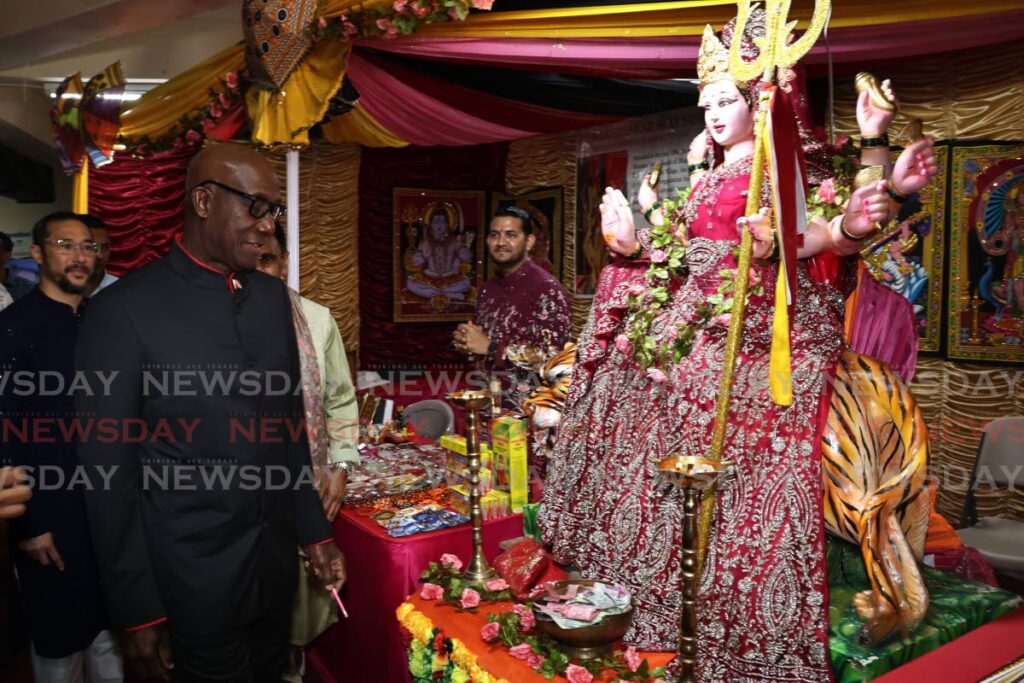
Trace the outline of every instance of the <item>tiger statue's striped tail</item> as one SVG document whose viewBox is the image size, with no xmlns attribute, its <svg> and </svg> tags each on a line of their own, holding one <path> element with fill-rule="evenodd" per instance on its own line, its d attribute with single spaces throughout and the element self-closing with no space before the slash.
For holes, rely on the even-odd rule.
<svg viewBox="0 0 1024 683">
<path fill-rule="evenodd" d="M 860 546 L 873 589 L 856 595 L 855 604 L 870 642 L 880 642 L 896 632 L 910 632 L 923 620 L 928 607 L 928 596 L 918 566 L 922 558 L 930 511 L 929 490 L 926 485 L 928 448 L 927 431 L 923 417 L 910 390 L 889 366 L 872 358 L 847 351 L 837 365 L 831 407 L 823 435 L 822 452 L 825 493 L 824 507 L 826 528 L 832 534 Z"/>
</svg>

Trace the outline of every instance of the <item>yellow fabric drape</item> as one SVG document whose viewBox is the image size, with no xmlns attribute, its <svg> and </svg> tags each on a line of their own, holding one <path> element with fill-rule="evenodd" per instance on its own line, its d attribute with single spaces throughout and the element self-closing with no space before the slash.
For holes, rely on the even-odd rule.
<svg viewBox="0 0 1024 683">
<path fill-rule="evenodd" d="M 316 44 L 288 79 L 279 94 L 250 86 L 246 96 L 246 106 L 253 125 L 252 140 L 263 145 L 281 144 L 308 145 L 308 129 L 322 119 L 328 108 L 330 100 L 339 90 L 346 71 L 351 44 L 333 40 L 323 40 Z"/>
<path fill-rule="evenodd" d="M 72 211 L 81 214 L 88 213 L 88 172 L 90 163 L 87 157 L 81 165 L 80 169 L 73 175 L 72 190 Z"/>
<path fill-rule="evenodd" d="M 121 113 L 120 135 L 126 138 L 135 139 L 144 136 L 155 138 L 168 132 L 182 116 L 196 111 L 210 103 L 209 89 L 222 90 L 221 79 L 230 71 L 238 71 L 245 67 L 244 46 L 239 42 L 213 56 L 145 94 L 129 109 Z"/>
<path fill-rule="evenodd" d="M 354 354 L 359 348 L 358 203 L 358 186 L 360 150 L 356 145 L 313 144 L 303 149 L 299 156 L 300 276 L 300 292 L 305 296 L 329 308 L 338 325 L 347 353 Z M 284 151 L 263 151 L 264 156 L 272 163 L 282 189 L 286 179 L 286 155 Z"/>
<path fill-rule="evenodd" d="M 357 105 L 353 110 L 341 116 L 335 117 L 321 127 L 322 134 L 325 141 L 333 144 L 354 143 L 369 147 L 403 147 L 409 144 L 389 131 L 364 109 Z"/>
<path fill-rule="evenodd" d="M 388 1 L 382 0 L 364 2 L 357 0 L 326 0 L 321 9 L 321 16 L 328 18 L 332 18 L 345 13 L 356 13 L 370 7 L 392 4 Z"/>
<path fill-rule="evenodd" d="M 925 134 L 937 140 L 957 139 L 1024 140 L 1024 46 L 1024 40 L 1004 44 L 966 50 L 940 55 L 893 61 L 890 68 L 878 74 L 880 78 L 890 78 L 901 103 L 901 113 L 923 120 Z M 855 116 L 856 95 L 852 78 L 837 82 L 835 110 L 837 132 L 859 137 Z M 899 115 L 890 130 L 896 130 L 907 120 Z"/>
<path fill-rule="evenodd" d="M 437 23 L 420 27 L 416 35 L 433 37 L 450 36 L 469 37 L 564 38 L 696 36 L 701 34 L 705 24 L 720 26 L 736 15 L 735 0 L 683 0 L 685 1 L 490 13 L 472 13 L 465 22 Z M 903 22 L 951 18 L 1016 10 L 1020 9 L 1020 0 L 995 0 L 973 3 L 960 0 L 858 0 L 858 3 L 843 3 L 833 8 L 832 28 L 858 27 Z M 810 16 L 813 0 L 794 0 L 790 16 L 802 19 L 799 26 L 803 27 Z"/>
</svg>

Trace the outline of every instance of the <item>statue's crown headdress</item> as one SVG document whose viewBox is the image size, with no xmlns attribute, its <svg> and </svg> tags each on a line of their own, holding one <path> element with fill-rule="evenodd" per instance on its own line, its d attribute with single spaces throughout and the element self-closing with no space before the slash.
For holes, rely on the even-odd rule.
<svg viewBox="0 0 1024 683">
<path fill-rule="evenodd" d="M 762 40 L 766 34 L 766 15 L 764 9 L 756 6 L 751 9 L 741 36 L 736 36 L 735 32 L 737 20 L 733 19 L 723 27 L 720 39 L 710 25 L 706 26 L 703 34 L 697 61 L 697 70 L 701 88 L 723 80 L 732 80 L 742 92 L 752 83 L 736 77 L 730 68 L 730 47 L 735 40 L 740 40 L 739 51 L 744 62 L 752 62 L 758 59 L 760 51 L 757 41 Z"/>
<path fill-rule="evenodd" d="M 703 34 L 697 61 L 697 71 L 701 89 L 719 81 L 732 79 L 729 70 L 729 51 L 721 42 L 710 25 L 706 25 Z"/>
</svg>

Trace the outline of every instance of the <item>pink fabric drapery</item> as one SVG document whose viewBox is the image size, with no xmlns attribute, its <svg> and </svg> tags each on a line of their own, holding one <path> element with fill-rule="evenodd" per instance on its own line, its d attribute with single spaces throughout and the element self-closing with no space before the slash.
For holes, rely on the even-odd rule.
<svg viewBox="0 0 1024 683">
<path fill-rule="evenodd" d="M 537 132 L 498 125 L 462 112 L 414 89 L 353 52 L 349 61 L 348 76 L 361 94 L 360 105 L 389 131 L 414 145 L 423 146 L 449 145 L 456 146 L 480 144 L 524 138 Z"/>
<path fill-rule="evenodd" d="M 500 64 L 583 75 L 640 78 L 693 77 L 700 36 L 614 39 L 580 39 L 432 38 L 411 36 L 387 41 L 375 41 L 372 46 L 378 50 L 447 61 L 458 61 L 494 65 Z M 833 61 L 839 63 L 881 60 L 965 49 L 1014 40 L 1024 34 L 1024 10 L 1015 12 L 873 26 L 831 29 L 828 34 Z M 822 39 L 802 61 L 804 65 L 824 64 L 827 60 L 827 47 Z"/>
<path fill-rule="evenodd" d="M 862 271 L 850 342 L 851 350 L 886 362 L 907 384 L 911 381 L 915 372 L 919 341 L 918 325 L 910 302 L 904 297 L 878 282 L 867 272 Z"/>
</svg>

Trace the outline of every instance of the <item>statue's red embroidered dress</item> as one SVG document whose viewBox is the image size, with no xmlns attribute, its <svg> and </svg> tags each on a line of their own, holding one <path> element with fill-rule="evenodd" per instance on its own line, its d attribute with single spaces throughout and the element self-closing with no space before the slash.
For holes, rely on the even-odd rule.
<svg viewBox="0 0 1024 683">
<path fill-rule="evenodd" d="M 820 432 L 828 407 L 828 378 L 842 349 L 842 297 L 828 285 L 812 283 L 802 264 L 792 328 L 793 405 L 783 408 L 772 403 L 767 382 L 774 302 L 771 287 L 750 294 L 731 402 L 724 458 L 736 462 L 731 475 L 722 478 L 699 601 L 699 678 L 705 682 L 772 681 L 818 682 L 831 680 L 827 646 L 828 604 L 825 567 Z M 658 477 L 655 464 L 670 453 L 707 454 L 711 440 L 727 330 L 724 321 L 715 321 L 697 332 L 692 352 L 666 371 L 667 381 L 658 385 L 614 341 L 623 330 L 628 286 L 645 281 L 643 265 L 617 261 L 605 269 L 588 322 L 580 337 L 577 361 L 554 456 L 550 461 L 541 515 L 543 533 L 559 561 L 577 566 L 586 577 L 622 581 L 633 590 L 637 611 L 626 641 L 646 650 L 674 650 L 677 644 L 680 606 L 679 575 L 682 505 L 678 494 Z M 651 334 L 661 338 L 675 325 L 695 319 L 695 309 L 719 289 L 723 269 L 734 269 L 739 235 L 735 224 L 745 211 L 751 162 L 750 158 L 717 167 L 699 181 L 684 210 L 689 237 L 686 272 L 673 284 L 674 294 L 652 325 Z M 764 284 L 775 283 L 775 264 L 755 263 L 755 274 Z"/>
</svg>

